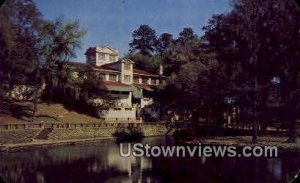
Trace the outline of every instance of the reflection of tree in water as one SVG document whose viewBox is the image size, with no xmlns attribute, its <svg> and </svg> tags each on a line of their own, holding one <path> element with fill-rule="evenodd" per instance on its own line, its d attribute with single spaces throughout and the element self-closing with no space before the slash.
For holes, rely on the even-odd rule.
<svg viewBox="0 0 300 183">
<path fill-rule="evenodd" d="M 127 172 L 120 172 L 117 168 L 113 167 L 103 166 L 103 162 L 99 161 L 93 157 L 89 158 L 83 158 L 72 161 L 67 161 L 63 163 L 55 164 L 43 164 L 38 163 L 33 166 L 25 166 L 21 167 L 21 163 L 13 168 L 9 166 L 9 169 L 2 169 L 4 176 L 9 178 L 11 182 L 68 182 L 89 182 L 92 180 L 97 182 L 106 180 L 112 177 L 128 177 Z"/>
<path fill-rule="evenodd" d="M 138 158 L 137 156 L 136 161 L 136 162 L 131 164 L 131 170 L 132 174 L 131 175 L 132 183 L 138 183 L 141 177 L 141 172 L 142 174 L 141 167 L 142 169 L 141 164 L 141 158 Z"/>
<path fill-rule="evenodd" d="M 173 158 L 138 158 L 134 157 L 124 158 L 120 157 L 119 152 L 119 146 L 112 141 L 105 141 L 100 143 L 84 144 L 73 146 L 64 146 L 13 153 L 1 153 L 0 172 L 11 182 L 41 182 L 39 183 L 48 182 L 105 182 L 109 183 L 120 182 L 129 182 L 133 183 L 144 182 L 187 182 L 191 183 L 195 182 L 208 183 L 214 182 L 247 183 L 270 183 L 287 182 L 286 180 L 296 174 L 300 167 L 300 158 L 299 153 L 283 153 L 277 158 Z M 151 141 L 147 140 L 147 144 L 158 145 L 173 144 L 173 142 L 164 141 Z"/>
<path fill-rule="evenodd" d="M 45 182 L 42 180 L 48 180 L 46 181 L 56 180 L 52 182 L 71 182 L 66 180 L 71 180 L 74 182 L 80 182 L 79 180 L 86 178 L 90 180 L 102 180 L 114 176 L 127 176 L 127 171 L 120 171 L 115 167 L 110 165 L 108 161 L 109 147 L 112 142 L 104 143 L 99 144 L 80 145 L 78 146 L 66 146 L 28 151 L 13 153 L 1 154 L 0 172 L 11 182 Z"/>
<path fill-rule="evenodd" d="M 122 177 L 126 178 L 128 176 L 126 172 L 122 172 L 117 169 L 114 167 L 109 167 L 103 168 L 103 167 L 100 162 L 99 164 L 96 159 L 92 158 L 89 158 L 85 159 L 80 159 L 76 161 L 72 162 L 68 164 L 50 165 L 44 167 L 38 170 L 43 173 L 44 177 L 44 180 L 47 180 L 47 182 L 76 182 L 80 183 L 87 182 L 91 182 L 91 180 L 94 182 L 101 182 L 107 180 L 112 177 Z M 34 173 L 33 175 L 29 175 L 29 177 L 35 178 Z M 34 180 L 29 180 L 25 182 L 34 182 Z"/>
<path fill-rule="evenodd" d="M 147 180 L 147 177 L 158 182 L 187 182 L 191 183 L 194 182 L 209 183 L 213 182 L 248 183 L 273 183 L 286 182 L 287 178 L 294 176 L 300 167 L 300 156 L 296 154 L 291 155 L 289 152 L 277 158 L 270 159 L 264 158 L 209 158 L 204 161 L 200 158 L 194 159 L 196 158 L 157 158 L 152 160 L 152 168 L 143 171 L 143 180 Z"/>
</svg>

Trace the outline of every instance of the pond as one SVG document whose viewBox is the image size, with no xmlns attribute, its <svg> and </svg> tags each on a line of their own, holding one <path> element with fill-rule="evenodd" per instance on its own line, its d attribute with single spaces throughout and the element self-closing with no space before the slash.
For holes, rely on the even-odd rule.
<svg viewBox="0 0 300 183">
<path fill-rule="evenodd" d="M 161 182 L 212 183 L 276 183 L 287 182 L 288 179 L 295 175 L 300 168 L 300 153 L 280 153 L 278 158 L 189 158 L 167 158 L 159 157 L 155 158 L 139 157 L 131 157 L 125 158 L 120 156 L 119 145 L 112 140 L 102 140 L 102 141 L 85 144 L 52 147 L 28 150 L 20 152 L 8 153 L 0 153 L 0 172 L 5 179 L 9 182 L 16 183 L 66 183 L 70 182 L 81 183 L 99 182 L 116 183 L 157 183 Z M 157 137 L 153 138 L 144 138 L 143 143 L 152 145 L 170 145 L 174 144 L 173 139 L 168 137 Z"/>
</svg>

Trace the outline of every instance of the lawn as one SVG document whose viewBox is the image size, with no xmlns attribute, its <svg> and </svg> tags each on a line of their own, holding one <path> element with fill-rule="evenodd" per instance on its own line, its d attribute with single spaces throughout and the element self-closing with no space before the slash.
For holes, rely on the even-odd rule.
<svg viewBox="0 0 300 183">
<path fill-rule="evenodd" d="M 102 120 L 85 114 L 78 113 L 78 112 L 66 109 L 62 104 L 56 104 L 58 103 L 51 104 L 43 103 L 39 103 L 37 108 L 38 108 L 36 115 L 35 122 L 52 123 L 78 123 L 99 122 L 103 122 Z M 0 124 L 14 123 L 18 123 L 31 122 L 32 106 L 32 102 L 15 102 L 11 108 L 11 104 L 4 102 L 0 102 Z"/>
</svg>

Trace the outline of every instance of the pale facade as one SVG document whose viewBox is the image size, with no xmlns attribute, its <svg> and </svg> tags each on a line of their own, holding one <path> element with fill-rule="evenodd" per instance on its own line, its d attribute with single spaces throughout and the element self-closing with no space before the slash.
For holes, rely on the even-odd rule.
<svg viewBox="0 0 300 183">
<path fill-rule="evenodd" d="M 162 69 L 160 69 L 159 74 L 154 74 L 143 70 L 135 69 L 133 60 L 127 59 L 123 59 L 119 60 L 119 56 L 118 51 L 110 47 L 106 46 L 107 47 L 92 47 L 87 50 L 85 54 L 86 56 L 86 63 L 92 65 L 94 69 L 97 73 L 98 77 L 102 79 L 105 86 L 110 94 L 114 99 L 114 107 L 112 107 L 106 111 L 102 111 L 100 117 L 108 121 L 135 121 L 141 110 L 146 109 L 143 111 L 148 112 L 147 107 L 153 105 L 154 101 L 153 97 L 151 95 L 155 92 L 155 88 L 162 83 Z"/>
</svg>

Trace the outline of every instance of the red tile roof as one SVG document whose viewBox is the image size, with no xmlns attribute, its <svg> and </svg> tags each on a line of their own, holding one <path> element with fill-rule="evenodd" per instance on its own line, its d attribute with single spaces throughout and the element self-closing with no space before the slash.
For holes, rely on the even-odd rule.
<svg viewBox="0 0 300 183">
<path fill-rule="evenodd" d="M 105 71 L 112 72 L 120 72 L 120 70 L 116 68 L 111 67 L 111 66 L 116 65 L 121 63 L 120 61 L 116 61 L 116 62 L 106 64 L 99 66 L 97 66 L 93 65 L 93 68 L 98 69 Z M 133 74 L 136 75 L 141 75 L 153 77 L 158 77 L 159 75 L 151 73 L 147 71 L 135 68 L 133 68 Z M 74 62 L 68 62 L 69 64 L 74 65 L 87 65 L 86 63 Z"/>
<path fill-rule="evenodd" d="M 142 70 L 134 68 L 133 70 L 133 74 L 139 75 L 152 76 L 157 76 L 159 75 L 153 74 L 144 70 Z"/>
<path fill-rule="evenodd" d="M 118 60 L 117 62 L 110 63 L 99 66 L 92 66 L 96 69 L 99 69 L 107 71 L 114 71 L 112 72 L 120 71 L 118 69 L 110 67 L 111 66 L 118 64 L 119 64 Z"/>
</svg>

